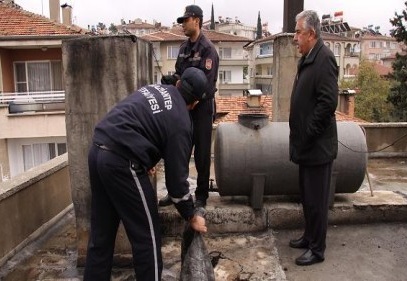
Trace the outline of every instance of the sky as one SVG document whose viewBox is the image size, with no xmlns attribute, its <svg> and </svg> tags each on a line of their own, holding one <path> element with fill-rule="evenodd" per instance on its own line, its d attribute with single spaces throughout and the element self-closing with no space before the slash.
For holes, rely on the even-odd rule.
<svg viewBox="0 0 407 281">
<path fill-rule="evenodd" d="M 214 15 L 216 20 L 220 15 L 224 18 L 229 17 L 233 20 L 237 17 L 242 23 L 251 26 L 257 26 L 257 20 L 259 11 L 262 24 L 267 22 L 269 30 L 272 34 L 281 32 L 283 24 L 283 12 L 284 0 L 249 0 L 245 1 L 239 0 L 176 0 L 170 1 L 164 0 L 67 0 L 60 0 L 61 5 L 66 3 L 72 6 L 73 23 L 85 28 L 96 26 L 100 21 L 109 27 L 111 23 L 118 25 L 123 18 L 126 22 L 139 18 L 152 24 L 154 20 L 166 26 L 171 26 L 175 19 L 183 14 L 185 6 L 192 4 L 199 5 L 204 11 L 204 20 L 210 20 L 212 3 L 214 8 Z M 311 9 L 317 11 L 320 17 L 324 14 L 333 14 L 339 11 L 343 11 L 343 19 L 352 27 L 362 28 L 371 25 L 380 27 L 380 33 L 389 35 L 392 28 L 389 19 L 394 17 L 395 11 L 399 14 L 405 9 L 404 0 L 388 0 L 384 1 L 374 0 L 304 0 L 304 9 Z M 25 10 L 49 17 L 49 0 L 13 0 Z"/>
</svg>

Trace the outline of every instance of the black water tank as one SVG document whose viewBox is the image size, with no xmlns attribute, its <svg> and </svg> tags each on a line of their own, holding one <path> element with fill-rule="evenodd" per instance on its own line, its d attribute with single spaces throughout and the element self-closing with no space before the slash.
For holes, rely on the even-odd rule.
<svg viewBox="0 0 407 281">
<path fill-rule="evenodd" d="M 214 148 L 214 163 L 216 182 L 220 196 L 235 196 L 240 195 L 251 196 L 252 188 L 258 178 L 263 178 L 260 182 L 264 182 L 264 195 L 282 195 L 299 194 L 298 179 L 298 165 L 289 161 L 289 127 L 288 122 L 268 122 L 268 115 L 239 115 L 239 123 L 222 123 L 217 127 Z M 358 190 L 364 179 L 367 162 L 367 149 L 366 140 L 363 130 L 356 122 L 338 122 L 338 158 L 334 161 L 333 172 L 333 182 L 336 193 L 352 193 Z"/>
</svg>

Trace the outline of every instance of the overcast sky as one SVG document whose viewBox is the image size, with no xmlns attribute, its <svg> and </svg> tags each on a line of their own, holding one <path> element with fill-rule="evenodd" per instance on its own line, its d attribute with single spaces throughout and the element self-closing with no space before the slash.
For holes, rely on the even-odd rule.
<svg viewBox="0 0 407 281">
<path fill-rule="evenodd" d="M 75 24 L 86 28 L 101 22 L 108 26 L 112 23 L 119 24 L 121 19 L 127 21 L 139 18 L 151 23 L 155 20 L 169 27 L 183 12 L 185 6 L 194 3 L 202 8 L 204 13 L 204 20 L 210 20 L 212 3 L 213 3 L 215 19 L 220 16 L 233 18 L 237 17 L 242 23 L 253 26 L 257 25 L 258 12 L 260 12 L 262 23 L 268 23 L 269 30 L 272 34 L 281 32 L 283 21 L 283 10 L 284 0 L 198 0 L 192 1 L 188 0 L 134 0 L 60 0 L 61 5 L 67 3 L 73 7 L 73 20 Z M 384 1 L 372 0 L 304 0 L 304 9 L 311 9 L 317 11 L 320 17 L 324 14 L 333 14 L 338 11 L 343 11 L 344 21 L 348 22 L 350 26 L 362 28 L 369 25 L 380 26 L 380 31 L 387 35 L 392 27 L 388 20 L 394 17 L 395 12 L 400 14 L 405 7 L 404 0 L 388 0 Z M 15 0 L 23 9 L 49 17 L 49 0 Z"/>
</svg>

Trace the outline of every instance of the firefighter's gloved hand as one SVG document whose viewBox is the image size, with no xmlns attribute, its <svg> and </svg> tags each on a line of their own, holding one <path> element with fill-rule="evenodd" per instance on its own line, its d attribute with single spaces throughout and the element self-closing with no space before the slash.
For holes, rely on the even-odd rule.
<svg viewBox="0 0 407 281">
<path fill-rule="evenodd" d="M 179 76 L 175 74 L 171 75 L 166 75 L 162 76 L 161 80 L 161 84 L 174 85 L 174 87 L 177 81 L 178 79 L 179 81 Z"/>
</svg>

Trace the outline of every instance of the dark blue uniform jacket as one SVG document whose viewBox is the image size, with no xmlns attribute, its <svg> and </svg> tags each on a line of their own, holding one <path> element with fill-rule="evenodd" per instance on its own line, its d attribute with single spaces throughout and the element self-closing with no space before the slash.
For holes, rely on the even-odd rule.
<svg viewBox="0 0 407 281">
<path fill-rule="evenodd" d="M 189 172 L 189 163 L 192 146 L 192 122 L 184 100 L 176 88 L 171 85 L 150 85 L 141 88 L 117 104 L 99 123 L 95 129 L 93 142 L 105 145 L 114 152 L 131 161 L 138 163 L 147 170 L 153 168 L 159 160 L 164 158 L 166 186 L 171 197 L 179 200 L 179 203 L 175 204 L 181 215 L 186 219 L 192 216 L 193 208 L 192 198 L 189 193 L 189 184 L 187 180 Z"/>
</svg>

